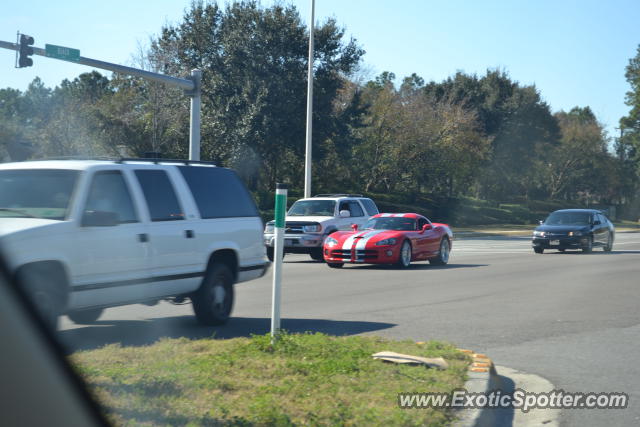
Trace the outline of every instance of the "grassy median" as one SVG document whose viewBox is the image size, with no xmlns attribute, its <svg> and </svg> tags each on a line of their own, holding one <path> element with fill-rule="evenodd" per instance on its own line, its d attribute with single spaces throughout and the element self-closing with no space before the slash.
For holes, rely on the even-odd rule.
<svg viewBox="0 0 640 427">
<path fill-rule="evenodd" d="M 108 418 L 117 425 L 190 426 L 239 425 L 418 425 L 441 426 L 450 425 L 454 415 L 445 409 L 399 409 L 397 399 L 398 392 L 447 392 L 463 386 L 469 362 L 466 356 L 451 345 L 435 341 L 419 344 L 409 341 L 394 341 L 373 337 L 334 337 L 319 334 L 286 334 L 272 347 L 269 335 L 221 340 L 164 339 L 153 345 L 145 347 L 125 347 L 111 345 L 95 350 L 78 352 L 70 357 L 106 411 Z M 444 357 L 450 365 L 446 370 L 428 369 L 424 367 L 399 365 L 372 359 L 371 354 L 386 350 L 427 357 Z"/>
</svg>

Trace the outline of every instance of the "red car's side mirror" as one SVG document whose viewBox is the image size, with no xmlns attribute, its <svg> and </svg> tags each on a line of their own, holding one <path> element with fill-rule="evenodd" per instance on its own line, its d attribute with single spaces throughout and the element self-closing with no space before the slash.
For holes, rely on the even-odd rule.
<svg viewBox="0 0 640 427">
<path fill-rule="evenodd" d="M 356 224 L 351 224 L 351 227 L 354 232 L 358 230 L 358 225 Z"/>
<path fill-rule="evenodd" d="M 421 230 L 421 233 L 423 233 L 428 230 L 432 228 L 433 227 L 429 224 L 425 224 L 425 226 L 424 224 Z"/>
</svg>

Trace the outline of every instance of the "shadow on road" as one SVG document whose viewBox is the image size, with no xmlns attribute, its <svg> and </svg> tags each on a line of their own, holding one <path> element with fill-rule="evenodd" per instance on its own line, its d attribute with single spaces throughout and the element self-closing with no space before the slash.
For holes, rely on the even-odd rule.
<svg viewBox="0 0 640 427">
<path fill-rule="evenodd" d="M 270 318 L 247 318 L 239 317 L 231 318 L 226 325 L 217 327 L 207 327 L 198 324 L 193 316 L 177 316 L 143 320 L 99 320 L 93 325 L 58 332 L 60 340 L 69 353 L 80 350 L 94 349 L 109 344 L 119 343 L 123 346 L 142 346 L 152 344 L 162 337 L 176 338 L 185 337 L 191 339 L 201 339 L 205 338 L 224 339 L 240 337 L 248 337 L 252 334 L 264 334 L 270 331 Z M 389 323 L 350 321 L 340 321 L 317 319 L 282 319 L 281 324 L 282 329 L 292 332 L 320 332 L 332 335 L 352 335 L 390 328 L 397 325 Z"/>
<path fill-rule="evenodd" d="M 343 271 L 352 270 L 408 270 L 406 271 L 415 270 L 442 270 L 464 268 L 487 267 L 489 264 L 449 264 L 441 266 L 429 264 L 429 263 L 413 263 L 407 268 L 401 268 L 393 265 L 379 264 L 368 264 L 364 265 L 360 264 L 346 264 L 346 269 Z"/>
<path fill-rule="evenodd" d="M 594 249 L 594 251 L 590 253 L 585 253 L 580 250 L 569 250 L 562 252 L 551 249 L 550 252 L 545 251 L 545 254 L 556 255 L 571 255 L 594 256 L 600 256 L 624 254 L 636 254 L 640 253 L 640 250 L 613 250 L 610 252 L 605 252 L 599 249 Z"/>
<path fill-rule="evenodd" d="M 491 423 L 486 425 L 492 425 L 496 427 L 509 427 L 513 425 L 515 412 L 514 407 L 508 408 L 494 408 L 487 411 L 490 415 L 491 419 Z M 498 375 L 497 380 L 498 388 L 502 393 L 502 395 L 511 394 L 515 391 L 515 384 L 513 380 L 505 376 Z"/>
</svg>

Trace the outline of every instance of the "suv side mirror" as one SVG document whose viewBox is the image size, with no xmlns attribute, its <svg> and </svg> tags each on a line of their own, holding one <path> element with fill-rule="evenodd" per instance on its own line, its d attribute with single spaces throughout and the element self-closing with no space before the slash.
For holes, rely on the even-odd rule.
<svg viewBox="0 0 640 427">
<path fill-rule="evenodd" d="M 103 211 L 90 211 L 85 211 L 81 222 L 81 226 L 86 227 L 92 226 L 105 227 L 114 226 L 118 225 L 119 221 L 119 217 L 117 213 L 113 212 Z"/>
<path fill-rule="evenodd" d="M 599 220 L 595 220 L 593 223 L 594 227 L 596 225 L 600 225 L 601 223 L 601 221 Z"/>
<path fill-rule="evenodd" d="M 350 211 L 348 210 L 340 210 L 339 215 L 342 218 L 347 218 L 351 216 Z"/>
</svg>

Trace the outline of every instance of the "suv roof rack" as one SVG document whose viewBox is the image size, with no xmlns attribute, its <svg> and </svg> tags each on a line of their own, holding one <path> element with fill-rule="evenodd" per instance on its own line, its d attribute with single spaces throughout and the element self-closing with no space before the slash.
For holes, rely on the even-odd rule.
<svg viewBox="0 0 640 427">
<path fill-rule="evenodd" d="M 197 164 L 216 166 L 218 166 L 217 162 L 209 161 L 192 160 L 180 159 L 175 159 L 153 158 L 123 158 L 116 159 L 116 163 L 131 162 L 148 162 L 156 164 L 161 163 L 181 163 L 186 165 Z"/>
<path fill-rule="evenodd" d="M 361 194 L 347 194 L 342 193 L 338 194 L 318 194 L 312 197 L 363 197 L 363 195 Z"/>
<path fill-rule="evenodd" d="M 46 161 L 53 160 L 86 160 L 107 161 L 111 161 L 116 163 L 133 162 L 148 162 L 156 164 L 163 163 L 181 163 L 186 165 L 197 164 L 219 166 L 216 162 L 210 161 L 201 161 L 181 159 L 148 158 L 120 157 L 98 156 L 57 156 L 55 157 L 48 157 L 41 159 L 32 159 L 35 161 L 42 160 Z"/>
</svg>

